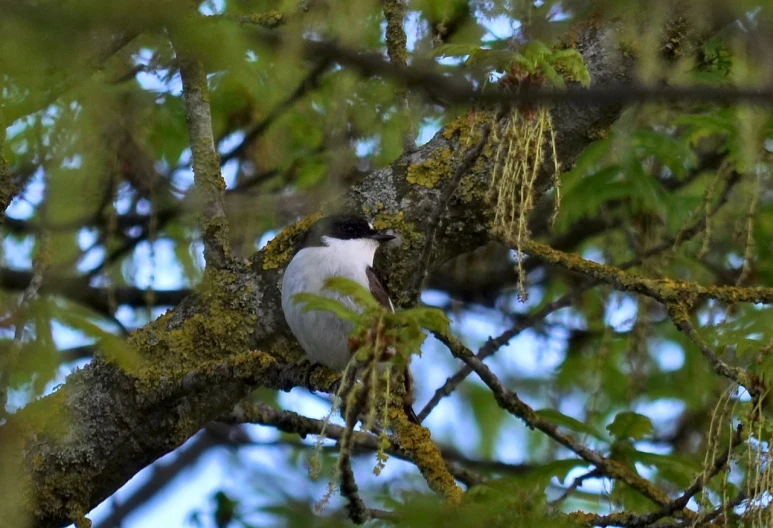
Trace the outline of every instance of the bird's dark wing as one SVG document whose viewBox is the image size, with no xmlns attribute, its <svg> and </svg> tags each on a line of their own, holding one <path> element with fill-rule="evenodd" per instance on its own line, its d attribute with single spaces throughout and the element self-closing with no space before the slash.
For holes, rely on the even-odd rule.
<svg viewBox="0 0 773 528">
<path fill-rule="evenodd" d="M 366 271 L 370 291 L 376 300 L 383 306 L 391 311 L 394 311 L 394 306 L 385 289 L 378 278 L 373 268 L 369 266 Z"/>
<path fill-rule="evenodd" d="M 368 266 L 366 270 L 370 291 L 374 297 L 379 303 L 390 311 L 394 312 L 394 306 L 389 296 L 372 267 Z M 410 421 L 420 426 L 420 422 L 412 407 L 413 393 L 413 388 L 412 377 L 409 368 L 406 367 L 404 378 L 405 397 L 403 405 L 403 409 Z"/>
</svg>

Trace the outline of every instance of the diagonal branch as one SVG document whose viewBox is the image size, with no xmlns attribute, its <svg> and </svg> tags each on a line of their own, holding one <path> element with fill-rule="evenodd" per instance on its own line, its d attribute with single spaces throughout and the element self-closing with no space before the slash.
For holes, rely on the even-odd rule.
<svg viewBox="0 0 773 528">
<path fill-rule="evenodd" d="M 567 104 L 601 106 L 612 106 L 639 103 L 713 103 L 726 105 L 742 103 L 763 105 L 767 106 L 773 104 L 773 89 L 750 87 L 719 87 L 707 85 L 683 86 L 652 86 L 629 84 L 625 86 L 598 86 L 587 89 L 569 87 L 565 90 L 544 89 L 537 86 L 524 86 L 515 91 L 501 91 L 496 84 L 480 88 L 475 87 L 464 75 L 447 75 L 433 69 L 434 63 L 409 66 L 384 60 L 380 53 L 347 48 L 331 41 L 321 40 L 301 40 L 300 45 L 303 53 L 307 58 L 328 60 L 356 70 L 363 76 L 383 76 L 405 87 L 419 90 L 432 101 L 440 100 L 449 105 L 500 105 L 525 106 Z M 289 40 L 288 36 L 258 28 L 251 29 L 260 39 L 278 49 L 287 44 Z"/>
<path fill-rule="evenodd" d="M 222 155 L 220 162 L 221 166 L 233 159 L 242 155 L 247 147 L 257 138 L 261 136 L 280 116 L 294 104 L 301 99 L 310 91 L 314 89 L 319 85 L 320 79 L 329 66 L 327 61 L 322 60 L 317 62 L 292 93 L 285 99 L 271 110 L 265 118 L 251 127 L 245 134 L 241 142 L 231 150 Z"/>
<path fill-rule="evenodd" d="M 491 390 L 498 404 L 504 409 L 524 421 L 529 428 L 537 429 L 593 465 L 605 476 L 621 480 L 657 504 L 664 506 L 670 502 L 668 496 L 650 482 L 619 463 L 603 456 L 558 430 L 558 426 L 539 416 L 513 392 L 506 389 L 502 383 L 485 364 L 480 361 L 475 355 L 453 336 L 435 333 L 436 337 L 447 346 L 453 355 L 467 364 Z"/>
<path fill-rule="evenodd" d="M 45 92 L 41 94 L 36 93 L 15 104 L 9 105 L 0 114 L 0 126 L 4 127 L 27 115 L 38 111 L 52 104 L 61 96 L 85 79 L 89 75 L 97 71 L 112 57 L 133 41 L 137 37 L 138 33 L 134 31 L 126 31 L 118 35 L 111 37 L 107 43 L 92 56 L 87 59 L 83 67 L 86 71 L 87 75 L 80 71 L 67 73 L 62 79 L 49 84 L 50 88 Z"/>
</svg>

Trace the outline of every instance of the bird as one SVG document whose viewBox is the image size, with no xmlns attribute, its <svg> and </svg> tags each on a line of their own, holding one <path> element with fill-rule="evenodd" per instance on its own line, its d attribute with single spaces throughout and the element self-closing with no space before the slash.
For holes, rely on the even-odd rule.
<svg viewBox="0 0 773 528">
<path fill-rule="evenodd" d="M 318 310 L 305 312 L 302 303 L 295 303 L 294 296 L 299 293 L 308 293 L 326 296 L 336 300 L 348 309 L 360 312 L 361 308 L 351 297 L 324 288 L 326 280 L 332 277 L 343 277 L 354 281 L 368 289 L 376 300 L 386 309 L 393 312 L 395 307 L 373 268 L 375 253 L 382 244 L 394 240 L 395 236 L 378 230 L 363 216 L 355 214 L 334 214 L 319 219 L 310 227 L 300 242 L 284 273 L 281 289 L 282 307 L 287 324 L 310 360 L 338 371 L 345 369 L 351 357 L 348 338 L 353 327 L 351 322 L 342 319 L 332 312 Z M 419 423 L 411 404 L 406 400 L 404 409 L 410 420 Z M 412 382 L 410 374 L 406 367 L 405 380 L 407 398 L 412 394 Z"/>
</svg>

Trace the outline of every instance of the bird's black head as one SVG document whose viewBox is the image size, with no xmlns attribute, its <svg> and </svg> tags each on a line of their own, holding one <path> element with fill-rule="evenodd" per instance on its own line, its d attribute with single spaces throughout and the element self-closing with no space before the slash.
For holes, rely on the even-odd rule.
<svg viewBox="0 0 773 528">
<path fill-rule="evenodd" d="M 359 215 L 343 214 L 329 216 L 322 218 L 314 223 L 309 230 L 307 235 L 303 242 L 303 247 L 321 246 L 325 245 L 322 237 L 344 240 L 363 239 L 368 239 L 380 242 L 385 242 L 394 239 L 395 236 L 374 229 L 367 219 Z"/>
</svg>

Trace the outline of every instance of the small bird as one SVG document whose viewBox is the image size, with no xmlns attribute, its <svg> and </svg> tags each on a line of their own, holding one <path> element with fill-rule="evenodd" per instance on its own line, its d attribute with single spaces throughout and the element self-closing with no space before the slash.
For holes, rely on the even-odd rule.
<svg viewBox="0 0 773 528">
<path fill-rule="evenodd" d="M 314 310 L 304 313 L 303 305 L 294 302 L 294 294 L 309 293 L 327 296 L 336 300 L 351 310 L 361 311 L 359 305 L 351 298 L 339 293 L 324 289 L 325 281 L 332 277 L 342 277 L 352 280 L 369 289 L 376 300 L 389 311 L 394 311 L 394 306 L 372 267 L 375 253 L 382 243 L 393 240 L 395 236 L 376 230 L 362 215 L 338 214 L 321 218 L 312 225 L 285 271 L 282 284 L 282 306 L 286 320 L 292 332 L 310 359 L 335 370 L 344 370 L 351 357 L 348 340 L 353 325 L 330 312 Z M 419 424 L 412 407 L 407 402 L 405 408 L 408 418 Z M 411 395 L 410 372 L 405 372 L 406 394 Z"/>
</svg>

